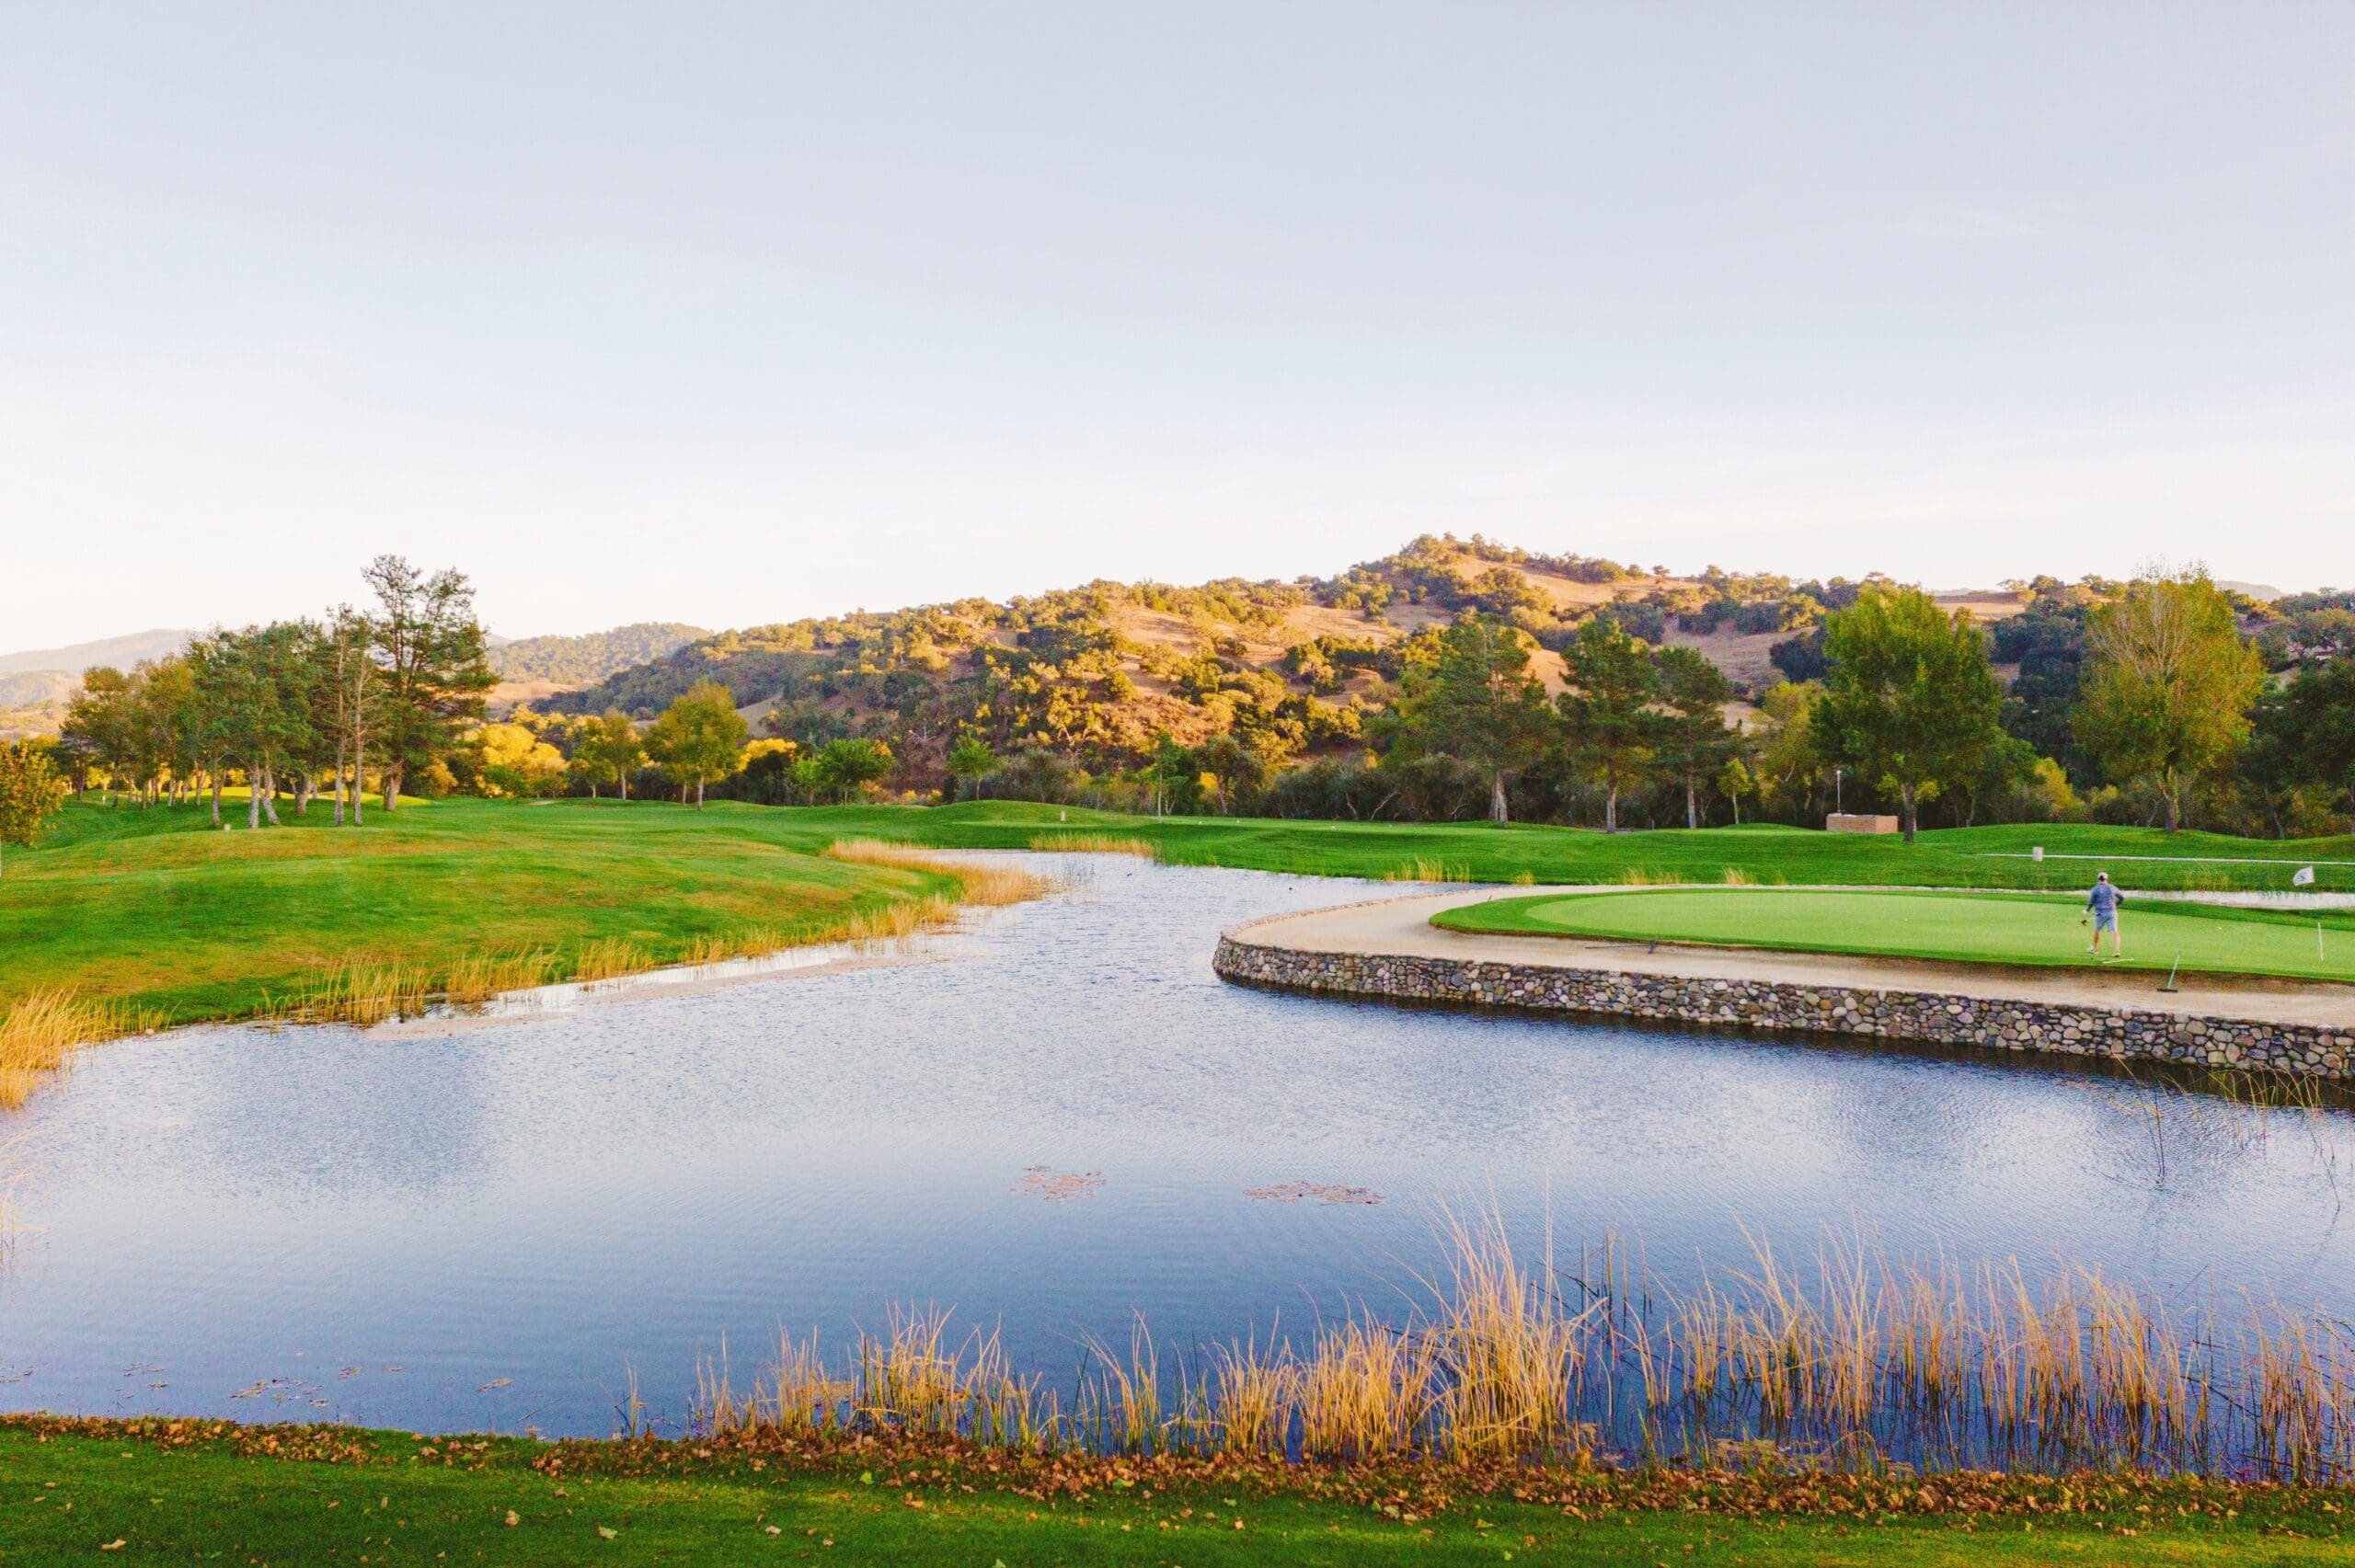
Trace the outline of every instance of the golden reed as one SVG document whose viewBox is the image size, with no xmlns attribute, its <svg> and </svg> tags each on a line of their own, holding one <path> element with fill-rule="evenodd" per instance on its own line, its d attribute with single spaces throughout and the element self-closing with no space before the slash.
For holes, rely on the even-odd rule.
<svg viewBox="0 0 2355 1568">
<path fill-rule="evenodd" d="M 1893 1265 L 1855 1244 L 1828 1246 L 1804 1273 L 1758 1247 L 1749 1270 L 1686 1291 L 1629 1282 L 1611 1253 L 1593 1277 L 1521 1259 L 1493 1216 L 1442 1225 L 1449 1261 L 1424 1305 L 1390 1322 L 1361 1311 L 1318 1323 L 1298 1342 L 1281 1334 L 1215 1345 L 1176 1364 L 1138 1322 L 1124 1347 L 1086 1340 L 1072 1405 L 1011 1367 L 996 1333 L 953 1333 L 946 1311 L 897 1310 L 883 1333 L 857 1335 L 845 1370 L 833 1370 L 811 1337 L 782 1336 L 776 1360 L 743 1394 L 731 1388 L 725 1361 L 700 1367 L 694 1428 L 744 1436 L 915 1433 L 1040 1452 L 1269 1454 L 1335 1462 L 1409 1456 L 1584 1463 L 1605 1452 L 1700 1462 L 2057 1470 L 2105 1465 L 2170 1473 L 2256 1473 L 2308 1483 L 2355 1477 L 2355 1347 L 2347 1326 L 2324 1314 L 2253 1302 L 2243 1314 L 2177 1313 L 2085 1267 L 2032 1281 L 2018 1265 Z"/>
</svg>

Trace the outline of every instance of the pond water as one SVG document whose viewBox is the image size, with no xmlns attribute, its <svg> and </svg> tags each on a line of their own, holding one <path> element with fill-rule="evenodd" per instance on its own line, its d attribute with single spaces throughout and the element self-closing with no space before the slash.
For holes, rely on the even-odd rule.
<svg viewBox="0 0 2355 1568">
<path fill-rule="evenodd" d="M 1246 918 L 1395 892 L 1374 885 L 1062 855 L 1028 858 L 1072 878 L 1066 894 L 981 917 L 906 963 L 776 976 L 396 1038 L 340 1028 L 195 1030 L 97 1049 L 8 1127 L 30 1173 L 0 1287 L 0 1402 L 17 1408 L 341 1420 L 416 1429 L 606 1435 L 628 1368 L 658 1416 L 685 1414 L 697 1358 L 727 1340 L 740 1366 L 755 1365 L 781 1323 L 840 1346 L 898 1304 L 931 1303 L 1001 1330 L 1017 1362 L 1067 1379 L 1087 1333 L 1123 1342 L 1134 1312 L 1179 1348 L 1406 1300 L 1438 1260 L 1437 1210 L 1492 1205 L 1524 1240 L 1553 1230 L 1559 1256 L 1615 1235 L 1666 1283 L 1750 1266 L 1757 1243 L 1805 1258 L 1836 1232 L 1892 1254 L 2091 1264 L 2181 1303 L 2269 1294 L 2342 1310 L 2355 1302 L 2355 1260 L 2338 1187 L 2355 1189 L 2355 1121 L 2167 1095 L 2086 1071 L 2003 1060 L 1315 1000 L 1226 986 L 1208 967 L 1218 931 Z M 1248 1191 L 1296 1183 L 1365 1189 L 1380 1202 L 1274 1201 Z"/>
</svg>

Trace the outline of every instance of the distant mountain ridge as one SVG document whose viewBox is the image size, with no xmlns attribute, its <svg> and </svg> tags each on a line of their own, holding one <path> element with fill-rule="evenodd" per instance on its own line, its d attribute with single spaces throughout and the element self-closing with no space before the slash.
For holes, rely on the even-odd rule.
<svg viewBox="0 0 2355 1568">
<path fill-rule="evenodd" d="M 710 635 L 704 628 L 678 623 L 638 623 L 597 633 L 511 639 L 486 632 L 487 659 L 503 684 L 493 695 L 493 711 L 500 713 L 546 692 L 592 686 L 617 673 L 656 661 L 694 641 Z M 105 666 L 126 670 L 144 660 L 163 659 L 182 651 L 198 634 L 178 629 L 157 629 L 57 647 L 0 655 L 0 740 L 56 732 L 88 669 Z"/>
<path fill-rule="evenodd" d="M 0 675 L 57 670 L 78 677 L 88 669 L 100 666 L 127 667 L 143 659 L 164 658 L 181 650 L 197 634 L 185 629 L 155 629 L 54 648 L 0 654 Z"/>
</svg>

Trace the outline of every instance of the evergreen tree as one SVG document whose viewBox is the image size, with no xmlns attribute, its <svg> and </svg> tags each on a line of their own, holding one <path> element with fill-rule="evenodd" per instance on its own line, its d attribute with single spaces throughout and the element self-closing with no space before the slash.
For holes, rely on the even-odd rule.
<svg viewBox="0 0 2355 1568">
<path fill-rule="evenodd" d="M 1604 787 L 1606 832 L 1617 831 L 1617 806 L 1622 794 L 1643 777 L 1652 764 L 1664 739 L 1665 723 L 1651 708 L 1660 694 L 1660 668 L 1649 647 L 1633 636 L 1617 618 L 1598 615 L 1585 622 L 1564 652 L 1566 690 L 1556 699 L 1573 770 Z"/>
<path fill-rule="evenodd" d="M 1740 736 L 1727 722 L 1723 705 L 1733 699 L 1733 688 L 1724 674 L 1699 651 L 1687 646 L 1659 648 L 1654 656 L 1659 673 L 1660 766 L 1683 784 L 1688 830 L 1700 827 L 1698 798 L 1703 783 L 1713 780 L 1740 750 Z"/>
<path fill-rule="evenodd" d="M 2309 786 L 2324 791 L 2348 813 L 2351 830 L 2355 830 L 2355 657 L 2341 656 L 2302 672 L 2284 687 L 2269 692 L 2260 700 L 2254 720 L 2255 737 L 2247 761 L 2248 770 L 2260 784 L 2279 792 Z"/>
<path fill-rule="evenodd" d="M 1506 783 L 1538 754 L 1551 732 L 1542 684 L 1531 674 L 1532 640 L 1516 627 L 1482 612 L 1464 615 L 1441 635 L 1430 658 L 1408 665 L 1393 729 L 1404 761 L 1434 755 L 1453 757 L 1477 769 L 1488 785 L 1490 820 L 1502 826 L 1508 819 Z"/>
<path fill-rule="evenodd" d="M 401 556 L 379 555 L 363 575 L 377 595 L 378 612 L 372 619 L 377 670 L 374 727 L 386 811 L 396 810 L 403 784 L 412 770 L 421 771 L 454 745 L 460 727 L 483 719 L 483 695 L 497 681 L 486 661 L 483 633 L 475 617 L 473 591 L 465 576 L 452 569 L 423 575 Z"/>
</svg>

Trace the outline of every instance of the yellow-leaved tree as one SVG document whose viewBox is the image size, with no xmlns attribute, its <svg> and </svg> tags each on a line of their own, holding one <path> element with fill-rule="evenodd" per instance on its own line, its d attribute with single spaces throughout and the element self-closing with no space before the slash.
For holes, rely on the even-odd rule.
<svg viewBox="0 0 2355 1568">
<path fill-rule="evenodd" d="M 2148 571 L 2131 584 L 2123 597 L 2095 611 L 2087 624 L 2088 662 L 2072 724 L 2077 738 L 2115 784 L 2146 783 L 2158 790 L 2169 830 L 2181 827 L 2184 792 L 2191 784 L 2230 763 L 2248 738 L 2250 711 L 2264 686 L 2264 666 L 2254 646 L 2241 635 L 2233 603 L 2200 567 L 2170 575 Z"/>
</svg>

